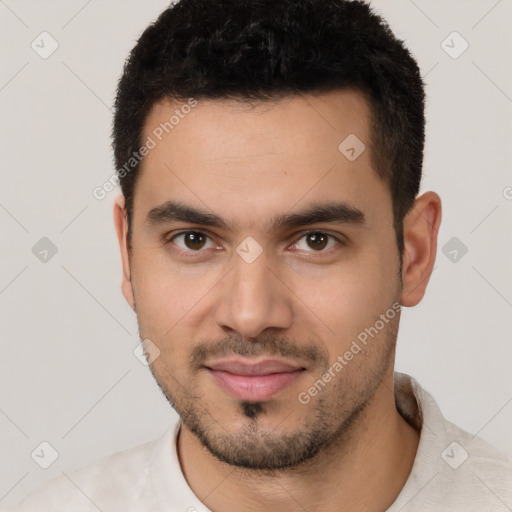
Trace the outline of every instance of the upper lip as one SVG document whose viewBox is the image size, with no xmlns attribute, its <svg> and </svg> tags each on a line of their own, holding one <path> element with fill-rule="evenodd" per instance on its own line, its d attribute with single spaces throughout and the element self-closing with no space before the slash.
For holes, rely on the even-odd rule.
<svg viewBox="0 0 512 512">
<path fill-rule="evenodd" d="M 297 371 L 303 369 L 303 367 L 280 360 L 274 359 L 266 359 L 255 362 L 245 361 L 233 358 L 218 361 L 205 365 L 208 369 L 224 371 L 232 374 L 239 375 L 255 376 L 266 375 L 276 373 L 280 373 Z"/>
</svg>

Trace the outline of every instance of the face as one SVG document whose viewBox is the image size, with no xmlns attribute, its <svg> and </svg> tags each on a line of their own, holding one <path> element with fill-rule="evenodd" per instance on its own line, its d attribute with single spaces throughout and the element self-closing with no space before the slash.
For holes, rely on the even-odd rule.
<svg viewBox="0 0 512 512">
<path fill-rule="evenodd" d="M 151 353 L 161 351 L 150 367 L 159 385 L 185 424 L 219 460 L 248 468 L 273 469 L 293 466 L 312 457 L 340 435 L 346 435 L 370 402 L 392 364 L 399 318 L 400 264 L 394 231 L 391 198 L 387 184 L 378 177 L 372 164 L 369 131 L 370 110 L 363 95 L 355 91 L 338 91 L 315 96 L 307 95 L 249 106 L 233 100 L 213 101 L 202 100 L 188 110 L 175 101 L 156 104 L 147 119 L 143 141 L 150 137 L 157 143 L 145 158 L 134 196 L 130 279 L 124 283 L 124 293 L 136 311 L 140 332 Z M 177 110 L 183 114 L 167 133 L 154 130 L 166 123 Z"/>
</svg>

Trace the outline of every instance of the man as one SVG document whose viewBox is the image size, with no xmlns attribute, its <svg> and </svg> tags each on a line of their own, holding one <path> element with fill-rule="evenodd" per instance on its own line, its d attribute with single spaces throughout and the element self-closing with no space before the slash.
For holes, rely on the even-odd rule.
<svg viewBox="0 0 512 512">
<path fill-rule="evenodd" d="M 412 307 L 421 301 L 434 265 L 442 203 L 433 191 L 419 196 L 424 139 L 424 91 L 418 67 L 403 45 L 365 3 L 340 0 L 183 0 L 166 10 L 143 34 L 128 59 L 118 90 L 113 133 L 116 166 L 123 194 L 115 202 L 114 217 L 123 263 L 122 292 L 137 315 L 141 339 L 154 377 L 181 419 L 163 438 L 111 456 L 40 487 L 23 501 L 18 510 L 225 511 L 295 511 L 512 510 L 512 464 L 508 458 L 445 420 L 430 395 L 414 379 L 393 370 L 401 306 Z"/>
</svg>

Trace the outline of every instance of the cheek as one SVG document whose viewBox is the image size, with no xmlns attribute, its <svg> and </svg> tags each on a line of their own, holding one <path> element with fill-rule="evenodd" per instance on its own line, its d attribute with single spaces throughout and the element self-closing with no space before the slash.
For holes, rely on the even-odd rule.
<svg viewBox="0 0 512 512">
<path fill-rule="evenodd" d="M 138 318 L 162 334 L 182 318 L 192 312 L 201 299 L 215 284 L 216 273 L 202 265 L 191 264 L 185 265 L 175 264 L 162 248 L 139 250 L 133 261 L 133 278 L 132 276 Z"/>
<path fill-rule="evenodd" d="M 306 311 L 308 318 L 317 324 L 338 352 L 356 336 L 367 327 L 374 324 L 379 315 L 385 313 L 397 299 L 398 281 L 398 261 L 393 252 L 394 248 L 390 247 L 386 251 L 366 249 L 357 254 L 352 254 L 342 261 L 324 268 L 310 265 L 294 269 L 293 275 L 288 276 L 294 280 L 290 287 L 301 298 L 309 312 Z"/>
<path fill-rule="evenodd" d="M 198 334 L 205 330 L 205 318 L 210 326 L 217 285 L 227 269 L 204 265 L 179 265 L 154 250 L 140 251 L 134 260 L 133 269 L 133 276 L 137 318 L 141 337 L 150 339 L 159 348 L 161 355 L 154 363 L 154 371 L 161 382 L 172 381 L 177 378 L 180 382 L 185 380 L 188 367 L 186 362 L 190 356 L 190 351 Z"/>
</svg>

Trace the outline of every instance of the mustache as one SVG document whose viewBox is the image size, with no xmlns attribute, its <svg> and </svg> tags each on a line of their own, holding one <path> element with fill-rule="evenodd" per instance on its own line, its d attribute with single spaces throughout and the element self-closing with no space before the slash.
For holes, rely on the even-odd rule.
<svg viewBox="0 0 512 512">
<path fill-rule="evenodd" d="M 262 335 L 252 339 L 248 339 L 236 334 L 231 334 L 221 340 L 209 342 L 202 342 L 197 345 L 191 350 L 190 359 L 190 363 L 193 370 L 200 370 L 208 359 L 222 358 L 230 355 L 253 356 L 259 356 L 264 355 L 273 356 L 277 356 L 288 359 L 298 359 L 306 361 L 314 365 L 319 365 L 328 366 L 328 353 L 316 345 L 299 343 L 288 337 L 280 337 L 270 334 Z"/>
</svg>

